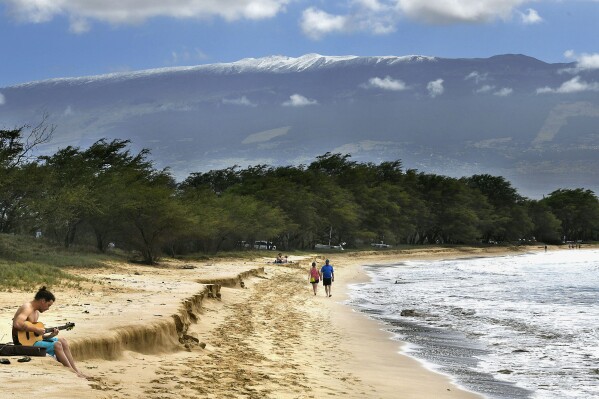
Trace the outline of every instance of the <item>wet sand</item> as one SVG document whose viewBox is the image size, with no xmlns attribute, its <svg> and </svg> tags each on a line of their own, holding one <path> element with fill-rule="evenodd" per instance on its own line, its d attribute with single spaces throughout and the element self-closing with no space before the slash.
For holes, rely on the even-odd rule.
<svg viewBox="0 0 599 399">
<path fill-rule="evenodd" d="M 11 365 L 0 365 L 1 398 L 40 396 L 47 398 L 307 398 L 337 397 L 352 398 L 475 398 L 480 396 L 458 389 L 447 377 L 427 370 L 411 357 L 400 354 L 401 343 L 392 340 L 379 324 L 343 304 L 348 284 L 367 279 L 361 265 L 391 263 L 404 259 L 433 259 L 500 255 L 517 249 L 493 248 L 430 248 L 413 250 L 328 254 L 335 267 L 336 279 L 331 298 L 324 297 L 323 286 L 314 297 L 307 273 L 313 259 L 321 266 L 325 256 L 290 257 L 293 263 L 282 265 L 269 263 L 273 258 L 262 258 L 250 261 L 232 259 L 198 263 L 169 261 L 156 268 L 118 263 L 102 269 L 73 271 L 89 279 L 82 289 L 54 289 L 58 301 L 41 319 L 48 327 L 74 321 L 76 328 L 59 333 L 69 340 L 80 369 L 93 379 L 81 379 L 53 359 L 33 357 L 30 363 L 17 363 L 18 357 L 11 357 Z M 16 307 L 33 296 L 33 292 L 1 292 L 0 300 L 0 342 L 10 342 L 10 323 Z M 542 248 L 518 248 L 517 251 L 538 251 Z"/>
</svg>

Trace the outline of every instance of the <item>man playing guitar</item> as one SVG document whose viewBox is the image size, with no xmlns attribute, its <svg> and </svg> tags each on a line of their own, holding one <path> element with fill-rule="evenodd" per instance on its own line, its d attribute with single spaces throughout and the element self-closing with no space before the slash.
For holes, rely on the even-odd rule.
<svg viewBox="0 0 599 399">
<path fill-rule="evenodd" d="M 43 286 L 36 294 L 33 300 L 22 305 L 18 308 L 13 318 L 13 330 L 12 328 L 13 341 L 15 345 L 21 345 L 18 336 L 20 331 L 30 332 L 41 336 L 45 334 L 46 330 L 35 325 L 38 321 L 40 313 L 47 311 L 53 304 L 55 300 L 55 296 Z M 80 377 L 87 378 L 76 366 L 66 339 L 56 337 L 60 331 L 55 327 L 52 332 L 43 336 L 43 340 L 36 341 L 33 346 L 46 348 L 46 353 L 56 357 L 59 362 L 73 371 Z"/>
</svg>

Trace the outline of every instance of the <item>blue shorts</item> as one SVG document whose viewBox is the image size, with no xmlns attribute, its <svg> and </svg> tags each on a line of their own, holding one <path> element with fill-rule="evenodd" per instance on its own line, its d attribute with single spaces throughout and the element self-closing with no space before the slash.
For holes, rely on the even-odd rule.
<svg viewBox="0 0 599 399">
<path fill-rule="evenodd" d="M 54 337 L 52 337 L 47 340 L 43 340 L 35 342 L 33 346 L 36 347 L 41 347 L 46 349 L 46 354 L 50 355 L 54 357 L 55 357 L 55 353 L 54 348 L 55 344 L 58 340 L 58 338 Z"/>
</svg>

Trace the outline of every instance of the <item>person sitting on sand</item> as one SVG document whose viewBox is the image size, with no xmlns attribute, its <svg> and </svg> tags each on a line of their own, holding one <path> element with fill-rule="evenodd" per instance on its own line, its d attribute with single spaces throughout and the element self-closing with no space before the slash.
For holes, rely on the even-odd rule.
<svg viewBox="0 0 599 399">
<path fill-rule="evenodd" d="M 326 259 L 325 264 L 321 269 L 321 273 L 323 284 L 325 288 L 325 296 L 330 297 L 332 296 L 331 291 L 331 286 L 333 281 L 334 283 L 334 273 L 333 266 L 329 264 L 329 259 Z"/>
<path fill-rule="evenodd" d="M 66 367 L 70 368 L 74 372 L 80 377 L 87 378 L 77 367 L 71 353 L 67 340 L 63 338 L 56 338 L 60 330 L 55 328 L 52 332 L 45 335 L 45 329 L 34 325 L 38 321 L 40 313 L 47 311 L 53 304 L 55 300 L 55 296 L 43 286 L 36 294 L 33 300 L 25 303 L 18 308 L 13 318 L 13 329 L 12 327 L 13 343 L 16 345 L 21 345 L 18 338 L 18 331 L 28 331 L 43 336 L 43 340 L 38 341 L 34 343 L 33 347 L 42 347 L 46 349 L 46 353 L 54 357 Z"/>
<path fill-rule="evenodd" d="M 317 290 L 320 279 L 320 273 L 316 267 L 316 262 L 312 262 L 312 266 L 310 270 L 309 271 L 309 280 L 313 287 L 314 295 L 318 294 L 317 293 Z"/>
</svg>

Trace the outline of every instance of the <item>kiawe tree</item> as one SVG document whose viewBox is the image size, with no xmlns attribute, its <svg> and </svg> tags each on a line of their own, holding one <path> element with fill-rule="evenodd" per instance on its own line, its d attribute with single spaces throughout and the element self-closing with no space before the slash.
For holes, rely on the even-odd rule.
<svg viewBox="0 0 599 399">
<path fill-rule="evenodd" d="M 561 222 L 561 231 L 566 240 L 586 240 L 599 238 L 599 200 L 592 190 L 577 189 L 560 189 L 553 192 L 546 197 L 541 202 L 549 207 L 553 213 Z"/>
<path fill-rule="evenodd" d="M 489 214 L 490 218 L 483 228 L 483 235 L 486 240 L 491 239 L 499 241 L 516 241 L 530 236 L 534 228 L 532 220 L 530 219 L 524 198 L 518 194 L 516 189 L 512 187 L 510 183 L 500 176 L 494 176 L 486 174 L 481 174 L 462 179 L 470 188 L 480 191 L 485 197 L 487 201 L 493 208 Z"/>
<path fill-rule="evenodd" d="M 36 147 L 49 141 L 56 127 L 46 124 L 48 116 L 44 115 L 40 123 L 34 126 L 26 125 L 13 129 L 6 130 L 0 129 L 0 233 L 16 233 L 30 230 L 35 227 L 28 204 L 38 187 L 35 165 L 32 165 L 31 158 Z"/>
</svg>

